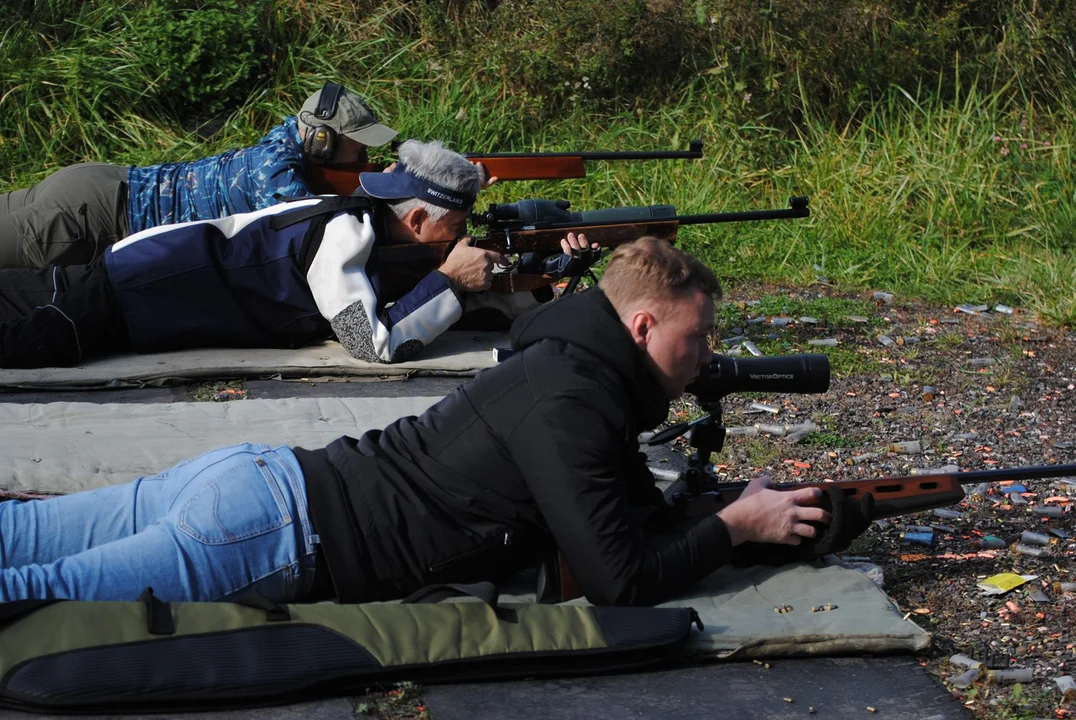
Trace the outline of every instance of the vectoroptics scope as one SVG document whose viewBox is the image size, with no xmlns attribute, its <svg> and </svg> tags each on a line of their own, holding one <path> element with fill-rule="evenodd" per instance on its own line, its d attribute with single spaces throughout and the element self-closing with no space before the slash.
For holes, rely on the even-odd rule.
<svg viewBox="0 0 1076 720">
<path fill-rule="evenodd" d="M 826 392 L 830 384 L 830 366 L 828 357 L 823 354 L 797 354 L 760 358 L 736 358 L 714 353 L 710 364 L 702 370 L 697 378 L 686 390 L 696 396 L 700 402 L 715 402 L 730 394 L 743 392 L 816 394 Z"/>
</svg>

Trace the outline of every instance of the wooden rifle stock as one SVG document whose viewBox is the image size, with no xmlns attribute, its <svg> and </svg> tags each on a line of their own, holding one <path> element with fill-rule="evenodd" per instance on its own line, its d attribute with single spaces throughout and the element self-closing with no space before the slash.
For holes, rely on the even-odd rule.
<svg viewBox="0 0 1076 720">
<path fill-rule="evenodd" d="M 703 157 L 702 140 L 692 140 L 687 151 L 639 151 L 617 152 L 607 151 L 572 153 L 465 153 L 464 157 L 473 163 L 485 165 L 487 177 L 497 177 L 500 181 L 551 180 L 582 178 L 586 176 L 585 161 L 678 159 L 698 159 Z M 359 172 L 380 172 L 384 166 L 370 163 L 359 163 L 331 165 L 308 163 L 305 173 L 306 184 L 316 194 L 351 195 L 359 185 Z"/>
<path fill-rule="evenodd" d="M 956 504 L 966 497 L 963 485 L 987 482 L 1019 481 L 1076 476 L 1076 463 L 1003 469 L 888 477 L 832 482 L 786 483 L 774 485 L 776 490 L 792 490 L 815 487 L 825 491 L 834 486 L 841 488 L 847 496 L 857 498 L 869 493 L 875 497 L 873 519 L 881 519 Z M 697 515 L 716 510 L 736 500 L 747 486 L 746 482 L 711 484 L 695 496 L 673 493 L 674 501 L 686 501 L 691 509 L 688 514 Z"/>
<path fill-rule="evenodd" d="M 1064 464 L 954 473 L 939 473 L 911 476 L 899 476 L 835 482 L 785 483 L 775 485 L 776 490 L 793 490 L 812 487 L 817 487 L 825 491 L 834 486 L 841 488 L 847 496 L 857 498 L 869 493 L 875 497 L 873 519 L 880 519 L 937 508 L 958 503 L 967 496 L 962 485 L 986 482 L 1019 481 L 1076 476 L 1076 464 Z M 738 498 L 748 483 L 740 482 L 714 485 L 699 495 L 683 498 L 676 502 L 685 502 L 689 516 L 697 517 L 716 512 Z M 579 589 L 562 554 L 558 558 L 560 576 L 561 602 L 578 597 Z"/>
</svg>

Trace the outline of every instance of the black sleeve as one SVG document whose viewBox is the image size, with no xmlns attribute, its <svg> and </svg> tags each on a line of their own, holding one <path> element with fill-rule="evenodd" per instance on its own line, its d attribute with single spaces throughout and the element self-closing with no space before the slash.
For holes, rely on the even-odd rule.
<svg viewBox="0 0 1076 720">
<path fill-rule="evenodd" d="M 729 560 L 731 545 L 725 524 L 715 515 L 699 518 L 658 535 L 634 528 L 629 518 L 627 475 L 633 472 L 624 441 L 607 417 L 581 398 L 560 396 L 539 401 L 510 437 L 510 448 L 544 518 L 582 592 L 590 602 L 599 605 L 651 605 L 673 597 Z"/>
</svg>

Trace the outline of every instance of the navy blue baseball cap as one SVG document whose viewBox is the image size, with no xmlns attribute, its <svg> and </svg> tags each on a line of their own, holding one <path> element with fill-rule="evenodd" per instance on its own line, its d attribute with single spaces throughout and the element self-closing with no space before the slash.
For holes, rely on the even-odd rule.
<svg viewBox="0 0 1076 720">
<path fill-rule="evenodd" d="M 412 174 L 406 165 L 400 163 L 390 172 L 368 172 L 360 173 L 359 177 L 361 188 L 371 197 L 388 200 L 399 200 L 415 198 L 443 208 L 467 211 L 473 207 L 477 196 L 446 188 Z"/>
</svg>

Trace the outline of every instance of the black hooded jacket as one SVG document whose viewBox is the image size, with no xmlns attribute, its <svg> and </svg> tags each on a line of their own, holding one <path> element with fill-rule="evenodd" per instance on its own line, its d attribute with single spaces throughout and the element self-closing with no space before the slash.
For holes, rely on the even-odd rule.
<svg viewBox="0 0 1076 720">
<path fill-rule="evenodd" d="M 519 318 L 512 327 L 512 345 L 521 352 L 487 370 L 418 417 L 407 417 L 357 438 L 343 437 L 318 451 L 295 449 L 306 478 L 310 508 L 339 602 L 360 602 L 398 598 L 431 583 L 493 580 L 533 562 L 535 548 L 559 547 L 582 592 L 594 604 L 645 605 L 670 598 L 731 559 L 726 525 L 712 515 L 655 531 L 638 529 L 631 508 L 656 507 L 660 518 L 666 509 L 635 438 L 665 420 L 669 404 L 607 298 L 596 288 L 547 304 Z"/>
</svg>

